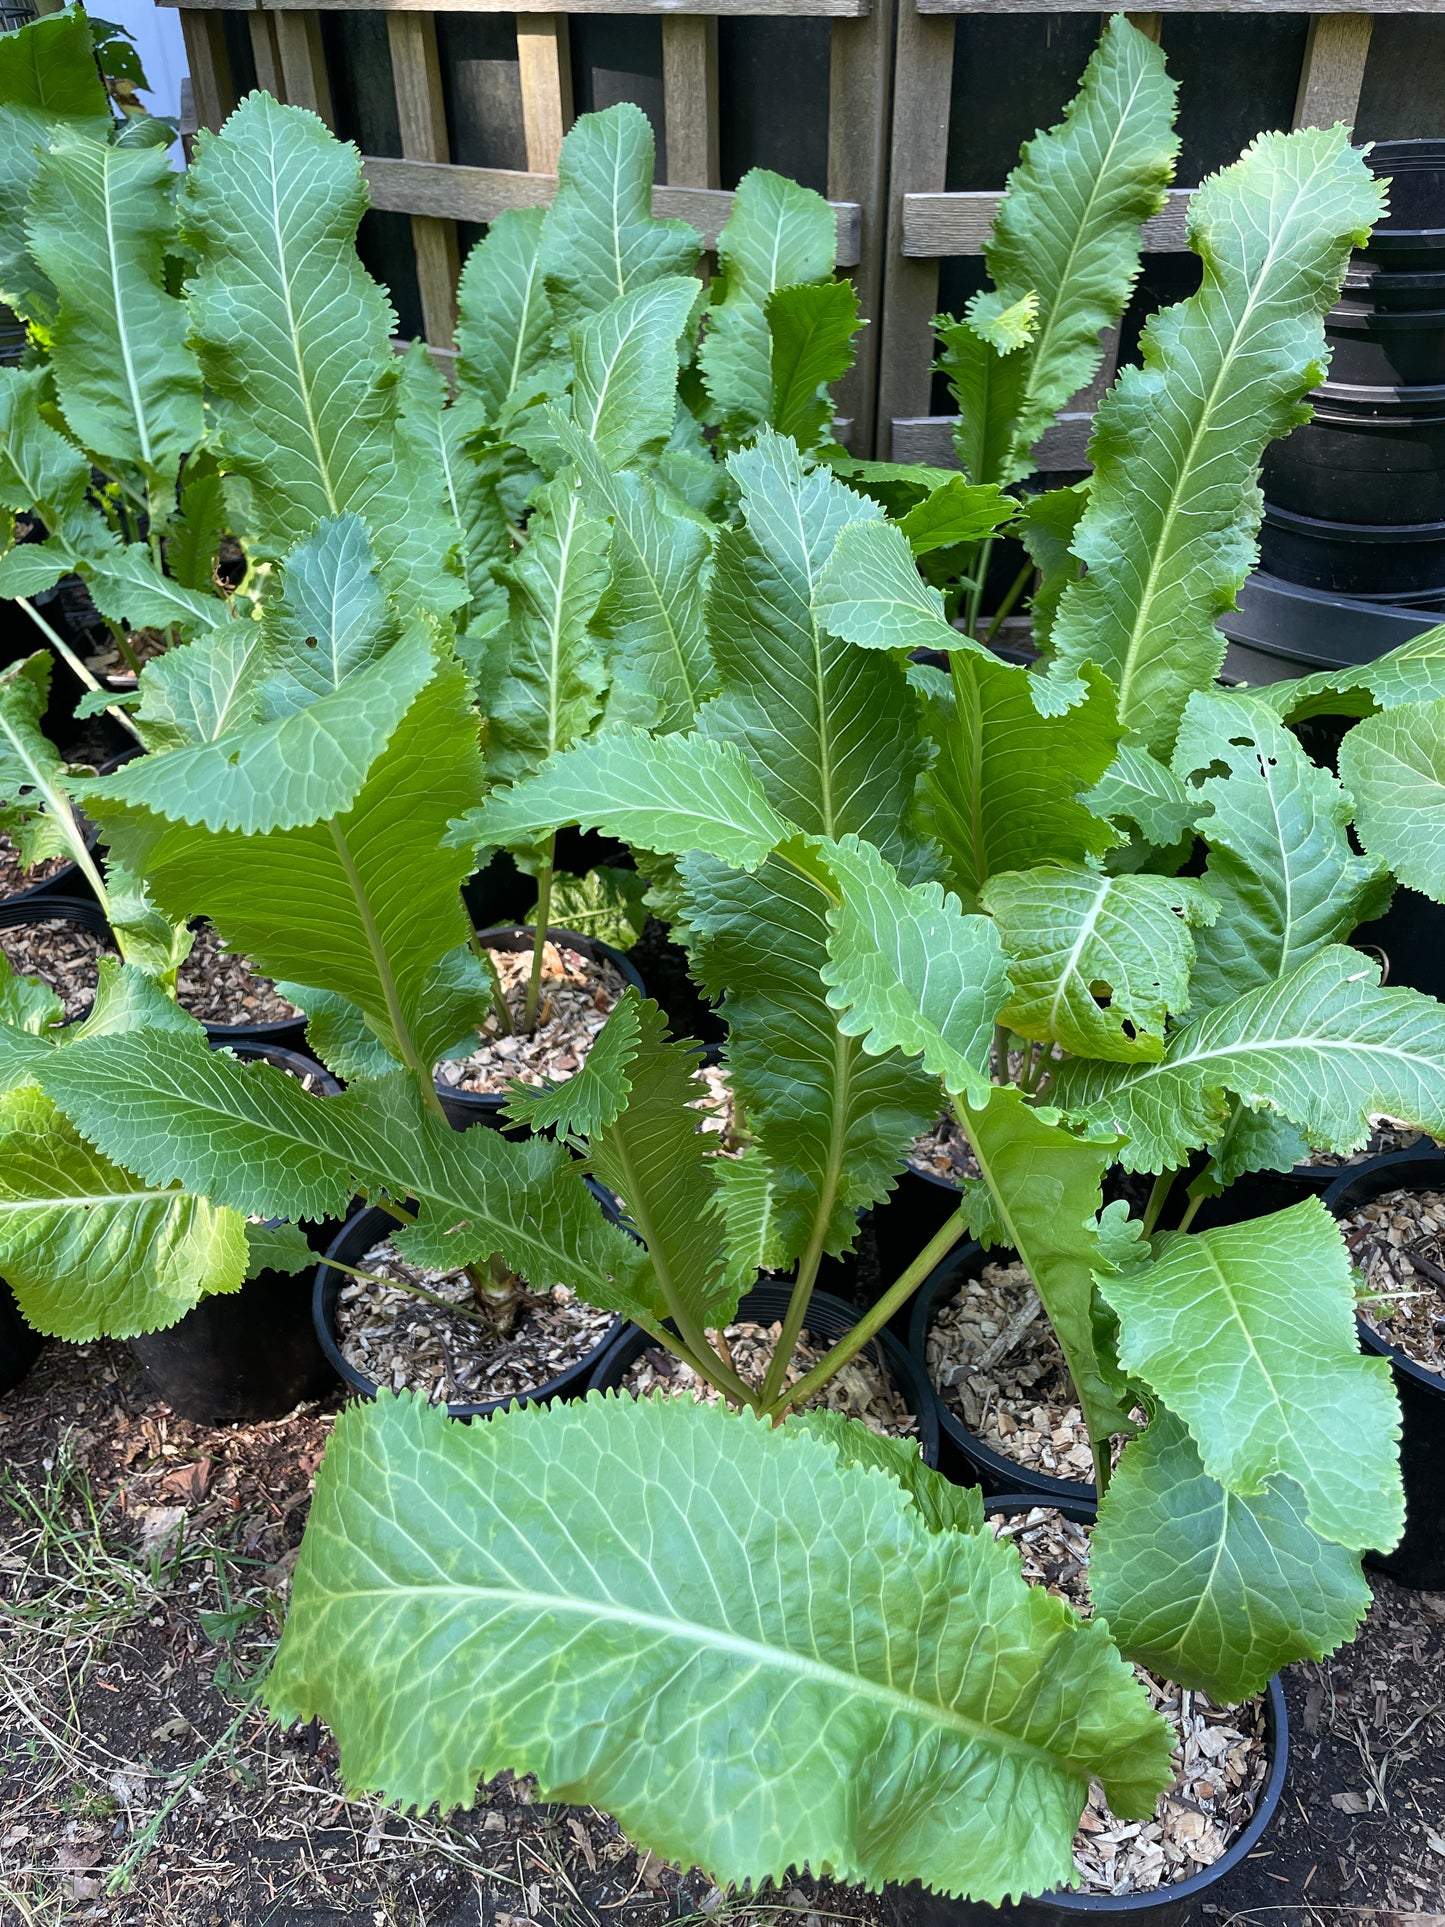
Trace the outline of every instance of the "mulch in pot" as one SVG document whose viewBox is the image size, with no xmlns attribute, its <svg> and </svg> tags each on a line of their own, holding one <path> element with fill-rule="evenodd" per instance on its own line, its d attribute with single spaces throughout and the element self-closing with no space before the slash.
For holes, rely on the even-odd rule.
<svg viewBox="0 0 1445 1927">
<path fill-rule="evenodd" d="M 377 1386 L 422 1391 L 432 1403 L 477 1404 L 524 1394 L 550 1382 L 596 1350 L 615 1322 L 615 1314 L 589 1306 L 563 1285 L 544 1293 L 525 1292 L 514 1329 L 505 1339 L 476 1317 L 471 1283 L 462 1270 L 438 1271 L 412 1264 L 395 1252 L 388 1239 L 368 1250 L 356 1268 L 425 1289 L 457 1306 L 452 1312 L 398 1288 L 374 1285 L 343 1274 L 336 1310 L 337 1343 L 348 1362 Z"/>
<path fill-rule="evenodd" d="M 1364 1273 L 1367 1294 L 1359 1305 L 1360 1318 L 1388 1344 L 1393 1345 L 1426 1371 L 1445 1375 L 1445 1192 L 1401 1189 L 1386 1192 L 1341 1221 L 1341 1228 L 1355 1263 Z"/>
<path fill-rule="evenodd" d="M 0 946 L 16 975 L 36 977 L 49 986 L 61 999 L 65 1021 L 80 1017 L 91 1005 L 97 988 L 99 956 L 110 949 L 102 935 L 83 926 L 56 918 L 0 929 Z"/>
<path fill-rule="evenodd" d="M 516 1032 L 507 1034 L 492 1015 L 488 1015 L 477 1047 L 465 1057 L 443 1061 L 434 1068 L 437 1081 L 442 1087 L 479 1094 L 501 1093 L 515 1080 L 533 1086 L 564 1081 L 581 1069 L 600 1030 L 627 986 L 619 971 L 605 957 L 595 958 L 548 941 L 544 947 L 538 1022 L 530 1036 L 521 1031 L 532 951 L 488 949 L 499 976 Z"/>
<path fill-rule="evenodd" d="M 945 1403 L 978 1440 L 1029 1471 L 1088 1484 L 1094 1476 L 1087 1430 L 1060 1345 L 1023 1263 L 1002 1259 L 984 1264 L 978 1278 L 966 1278 L 953 1298 L 938 1307 L 926 1340 L 926 1361 L 929 1377 Z"/>
<path fill-rule="evenodd" d="M 862 1352 L 856 1355 L 801 1409 L 830 1410 L 861 1420 L 879 1434 L 915 1439 L 918 1422 L 886 1370 Z M 622 1388 L 642 1396 L 690 1394 L 703 1403 L 717 1404 L 722 1396 L 693 1370 L 661 1347 L 649 1347 L 624 1374 Z M 767 1326 L 742 1319 L 726 1327 L 723 1335 L 735 1370 L 747 1384 L 761 1389 L 781 1331 L 780 1321 Z M 826 1356 L 835 1341 L 803 1331 L 786 1375 L 786 1385 L 795 1384 Z"/>
<path fill-rule="evenodd" d="M 18 895 L 53 877 L 68 866 L 70 859 L 63 854 L 43 859 L 28 869 L 22 865 L 17 847 L 8 833 L 0 831 L 0 899 Z"/>
<path fill-rule="evenodd" d="M 1263 1695 L 1232 1709 L 1222 1708 L 1205 1694 L 1180 1687 L 1136 1666 L 1133 1671 L 1172 1730 L 1175 1783 L 1161 1798 L 1151 1821 L 1122 1823 L 1111 1813 L 1097 1783 L 1093 1783 L 1074 1842 L 1074 1858 L 1084 1893 L 1113 1897 L 1155 1891 L 1193 1876 L 1217 1862 L 1252 1817 L 1269 1772 Z M 1089 1528 L 1046 1506 L 1009 1516 L 991 1515 L 995 1536 L 1009 1538 L 1020 1548 L 1025 1578 L 1066 1599 L 1086 1618 L 1092 1612 L 1088 1592 Z"/>
<path fill-rule="evenodd" d="M 961 1186 L 965 1180 L 978 1179 L 982 1174 L 971 1147 L 951 1113 L 946 1113 L 916 1140 L 908 1155 L 908 1163 L 917 1171 L 955 1186 Z"/>
<path fill-rule="evenodd" d="M 1341 1169 L 1360 1165 L 1377 1157 L 1410 1149 L 1427 1152 L 1434 1148 L 1434 1141 L 1416 1127 L 1388 1118 L 1376 1119 L 1365 1148 L 1354 1152 L 1341 1154 L 1329 1151 L 1313 1151 L 1303 1160 L 1300 1168 L 1321 1169 Z"/>
<path fill-rule="evenodd" d="M 220 1026 L 247 1025 L 293 1021 L 302 1014 L 276 991 L 272 981 L 256 972 L 245 956 L 227 950 L 216 930 L 204 923 L 195 932 L 191 952 L 177 972 L 177 1000 L 183 1009 L 203 1023 Z"/>
</svg>

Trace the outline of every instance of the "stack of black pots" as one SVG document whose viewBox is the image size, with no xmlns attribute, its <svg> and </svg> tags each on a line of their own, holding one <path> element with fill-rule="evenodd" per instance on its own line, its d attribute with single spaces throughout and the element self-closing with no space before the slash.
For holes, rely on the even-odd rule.
<svg viewBox="0 0 1445 1927">
<path fill-rule="evenodd" d="M 1350 263 L 1340 300 L 1324 323 L 1331 356 L 1327 379 L 1313 394 L 1314 419 L 1268 449 L 1261 478 L 1267 503 L 1260 538 L 1261 568 L 1224 624 L 1234 646 L 1225 671 L 1258 682 L 1344 662 L 1370 660 L 1445 618 L 1445 139 L 1380 142 L 1367 157 L 1376 174 L 1390 181 L 1388 212 Z"/>
</svg>

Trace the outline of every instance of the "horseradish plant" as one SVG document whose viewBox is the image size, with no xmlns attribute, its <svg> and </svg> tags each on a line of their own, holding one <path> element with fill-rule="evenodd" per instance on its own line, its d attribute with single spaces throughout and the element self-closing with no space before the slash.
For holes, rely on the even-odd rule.
<svg viewBox="0 0 1445 1927">
<path fill-rule="evenodd" d="M 1286 1122 L 1312 1142 L 1352 1146 L 1378 1109 L 1445 1131 L 1445 1021 L 1430 1000 L 1380 988 L 1341 939 L 1389 886 L 1345 841 L 1350 802 L 1253 697 L 1214 697 L 1206 636 L 1249 562 L 1253 461 L 1317 378 L 1323 314 L 1380 195 L 1340 133 L 1268 137 L 1195 197 L 1192 234 L 1208 266 L 1201 294 L 1152 324 L 1144 368 L 1122 376 L 1100 422 L 1089 578 L 1062 589 L 1047 672 L 1014 670 L 962 641 L 916 569 L 910 532 L 779 433 L 731 430 L 736 519 L 714 536 L 693 712 L 612 721 L 488 794 L 469 663 L 402 593 L 360 514 L 324 518 L 294 546 L 244 661 L 224 629 L 147 667 L 140 716 L 166 702 L 169 740 L 89 793 L 109 843 L 172 919 L 204 914 L 272 976 L 314 987 L 312 1037 L 351 1083 L 333 1100 L 219 1052 L 131 966 L 112 970 L 90 1024 L 57 1033 L 24 986 L 7 987 L 0 1263 L 28 1316 L 66 1334 L 140 1329 L 240 1280 L 252 1218 L 317 1219 L 361 1194 L 394 1209 L 399 1247 L 426 1266 L 503 1264 L 630 1316 L 719 1389 L 721 1405 L 601 1399 L 459 1427 L 416 1399 L 387 1397 L 342 1415 L 324 1463 L 270 1693 L 279 1714 L 331 1722 L 349 1780 L 410 1804 L 469 1801 L 481 1773 L 534 1770 L 548 1793 L 606 1804 L 641 1842 L 736 1881 L 807 1864 L 871 1884 L 906 1878 L 992 1900 L 1071 1879 L 1070 1839 L 1094 1775 L 1120 1815 L 1146 1815 L 1169 1778 L 1168 1743 L 1120 1652 L 1228 1697 L 1347 1637 L 1366 1602 L 1357 1549 L 1399 1532 L 1389 1373 L 1352 1349 L 1350 1273 L 1338 1235 L 1315 1203 L 1225 1231 L 1167 1233 L 1100 1204 L 1107 1163 L 1167 1172 L 1208 1147 L 1215 1181 L 1282 1158 Z M 456 891 L 482 849 L 531 847 L 580 820 L 651 854 L 703 987 L 725 995 L 729 1063 L 751 1140 L 741 1159 L 709 1158 L 690 1106 L 689 1058 L 648 1004 L 626 997 L 568 1085 L 512 1099 L 533 1136 L 450 1132 L 437 1113 L 431 1066 L 487 1007 Z M 855 1423 L 794 1413 L 913 1290 L 966 1225 L 1020 1249 L 1064 1345 L 1108 1481 L 1094 1555 L 1098 1622 L 1023 1584 L 1015 1553 L 983 1531 L 980 1505 Z M 814 1372 L 783 1382 L 822 1254 L 841 1252 L 941 1103 L 951 1103 L 985 1174 L 946 1228 Z M 793 1302 L 765 1385 L 744 1386 L 713 1339 L 758 1269 L 797 1266 Z M 553 488 L 586 485 L 575 395 L 529 404 L 525 443 Z M 678 360 L 652 358 L 628 413 L 664 421 Z M 1193 825 L 1211 842 L 1203 879 L 1168 877 L 1166 851 Z M 569 1145 L 620 1195 L 637 1241 L 600 1214 Z M 254 130 L 251 104 L 199 163 L 235 166 Z M 949 479 L 914 523 L 987 506 Z M 1011 1033 L 1035 1045 L 1020 1084 L 1003 1083 Z M 666 488 L 667 444 L 637 451 L 651 486 Z M 917 646 L 949 650 L 948 676 L 908 666 Z"/>
</svg>

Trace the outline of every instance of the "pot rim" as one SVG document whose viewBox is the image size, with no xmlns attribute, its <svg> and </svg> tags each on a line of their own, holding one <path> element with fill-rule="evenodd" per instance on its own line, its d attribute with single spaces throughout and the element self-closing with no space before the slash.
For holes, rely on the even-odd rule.
<svg viewBox="0 0 1445 1927">
<path fill-rule="evenodd" d="M 1202 1895 L 1252 1851 L 1275 1815 L 1281 1799 L 1288 1765 L 1289 1718 L 1280 1674 L 1273 1675 L 1264 1689 L 1265 1742 L 1270 1764 L 1252 1816 L 1217 1862 L 1186 1879 L 1145 1893 L 1115 1896 L 1082 1893 L 1078 1888 L 1056 1889 L 1030 1898 L 1063 1911 L 1085 1914 L 1121 1912 L 1144 1915 L 1153 1909 Z M 985 1511 L 1031 1508 L 1040 1504 L 1039 1497 L 1025 1493 L 1007 1493 L 985 1498 Z M 1097 1509 L 1092 1499 L 1075 1498 L 1057 1505 L 1057 1509 L 1071 1511 L 1082 1522 L 1090 1522 Z"/>
<path fill-rule="evenodd" d="M 332 1328 L 335 1297 L 346 1274 L 334 1271 L 329 1261 L 369 1217 L 375 1219 L 377 1236 L 369 1237 L 363 1251 L 401 1223 L 381 1205 L 366 1205 L 350 1214 L 318 1263 L 312 1287 L 312 1316 L 318 1340 L 331 1366 L 349 1387 L 366 1398 L 375 1399 L 382 1389 L 345 1358 Z M 584 1370 L 590 1374 L 615 1342 L 625 1321 L 618 1315 L 592 1350 L 563 1372 L 525 1392 L 487 1401 L 447 1401 L 444 1408 L 448 1417 L 466 1422 L 510 1409 L 545 1404 L 563 1393 L 569 1382 L 578 1381 Z"/>
</svg>

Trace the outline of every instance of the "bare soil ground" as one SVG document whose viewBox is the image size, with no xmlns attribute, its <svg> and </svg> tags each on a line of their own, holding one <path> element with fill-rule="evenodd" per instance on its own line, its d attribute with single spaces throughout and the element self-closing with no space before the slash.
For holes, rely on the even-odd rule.
<svg viewBox="0 0 1445 1927">
<path fill-rule="evenodd" d="M 274 1640 L 331 1411 L 313 1404 L 269 1425 L 213 1430 L 178 1419 L 150 1395 L 124 1346 L 49 1346 L 27 1380 L 0 1402 L 0 1919 L 4 1927 L 99 1921 L 119 1927 L 634 1927 L 676 1922 L 796 1927 L 876 1922 L 892 1911 L 867 1895 L 806 1877 L 752 1898 L 720 1893 L 702 1872 L 675 1870 L 637 1852 L 604 1815 L 539 1802 L 525 1783 L 493 1781 L 470 1812 L 412 1820 L 342 1792 L 331 1736 L 318 1727 L 281 1732 L 256 1706 L 255 1687 Z M 1445 1596 L 1408 1593 L 1377 1577 L 1375 1607 L 1360 1642 L 1331 1662 L 1293 1668 L 1287 1682 L 1295 1742 L 1283 1810 L 1261 1848 L 1197 1916 L 1201 1927 L 1445 1927 Z"/>
</svg>

